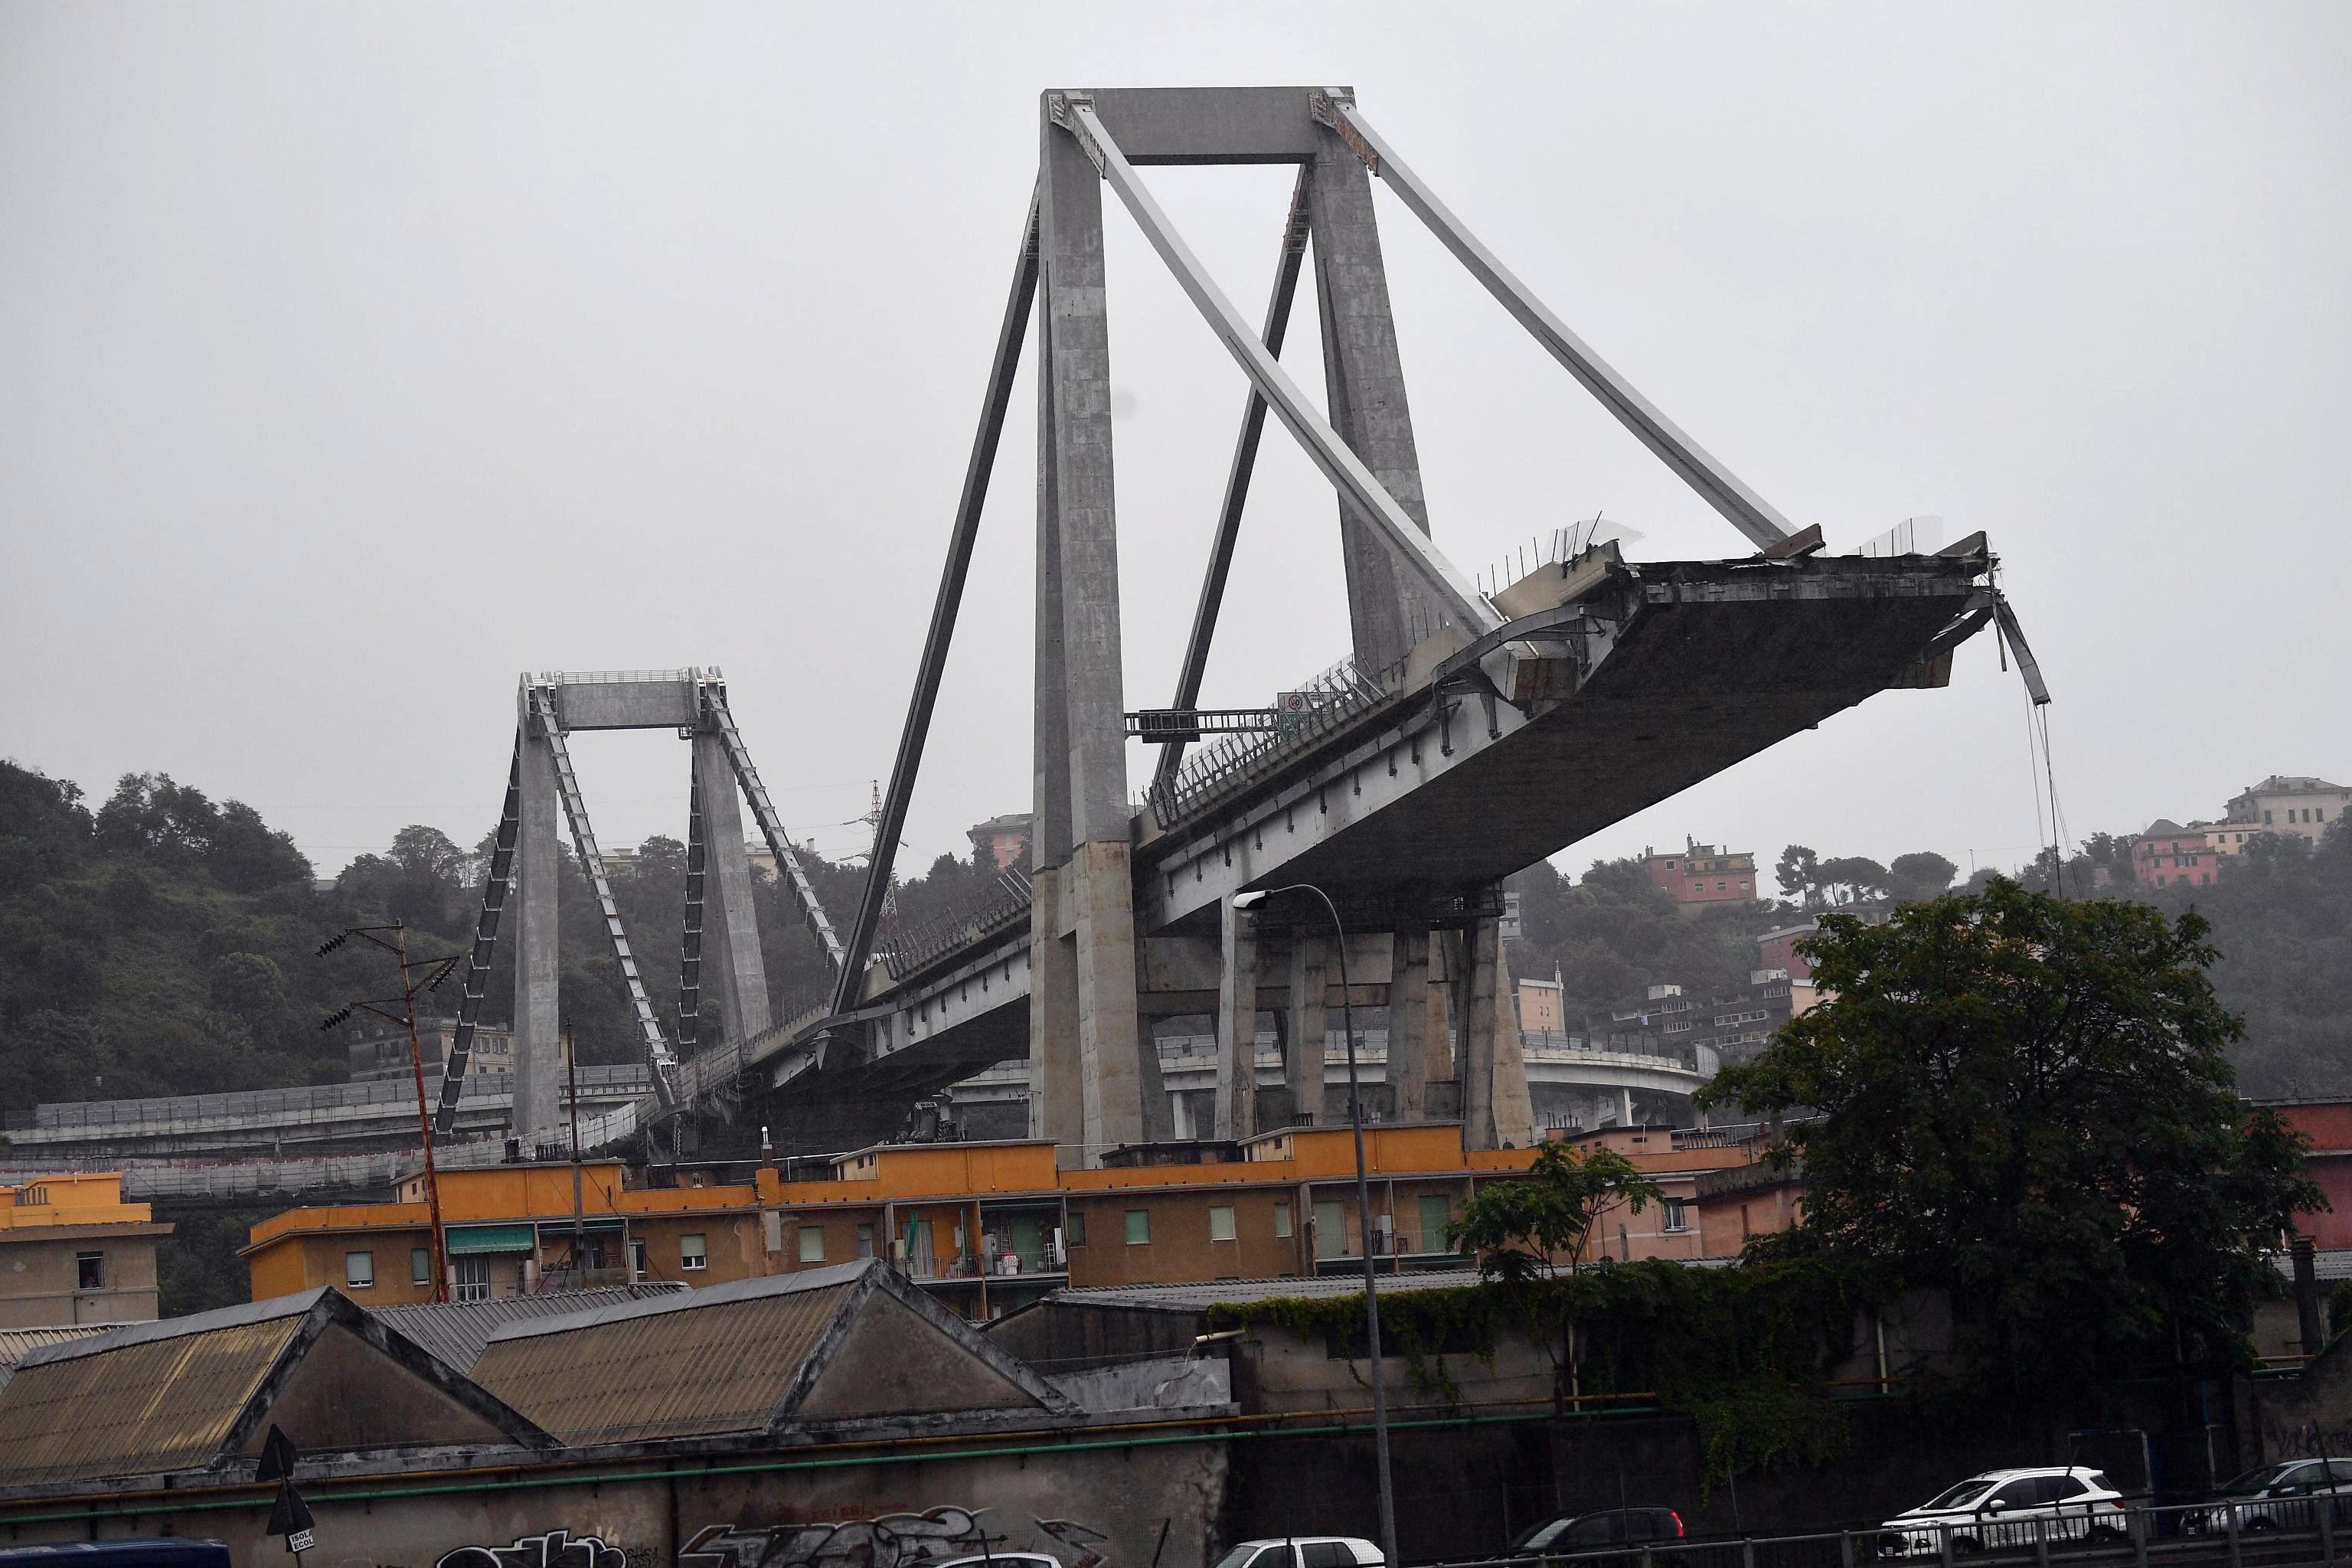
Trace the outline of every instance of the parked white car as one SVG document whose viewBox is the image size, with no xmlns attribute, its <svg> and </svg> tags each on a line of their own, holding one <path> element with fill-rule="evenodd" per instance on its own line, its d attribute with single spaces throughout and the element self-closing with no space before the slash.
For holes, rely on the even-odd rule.
<svg viewBox="0 0 2352 1568">
<path fill-rule="evenodd" d="M 1360 1538 L 1297 1536 L 1286 1538 L 1246 1541 L 1233 1547 L 1216 1562 L 1214 1568 L 1380 1568 L 1384 1560 L 1379 1546 Z"/>
<path fill-rule="evenodd" d="M 2339 1458 L 2315 1458 L 2276 1463 L 2244 1473 L 2217 1489 L 2212 1506 L 2182 1515 L 2182 1528 L 2188 1533 L 2227 1532 L 2232 1513 L 2241 1532 L 2276 1529 L 2315 1529 L 2321 1524 L 2317 1499 L 2328 1498 L 2332 1526 L 2352 1526 L 2352 1461 Z"/>
<path fill-rule="evenodd" d="M 2038 1540 L 2120 1542 L 2128 1534 L 2129 1520 L 2120 1496 L 2104 1473 L 2083 1466 L 1991 1470 L 1969 1479 L 1922 1505 L 1885 1522 L 1879 1552 L 1885 1557 L 1940 1556 L 1948 1535 L 1953 1552 L 1964 1554 L 1999 1548 L 2032 1547 Z"/>
</svg>

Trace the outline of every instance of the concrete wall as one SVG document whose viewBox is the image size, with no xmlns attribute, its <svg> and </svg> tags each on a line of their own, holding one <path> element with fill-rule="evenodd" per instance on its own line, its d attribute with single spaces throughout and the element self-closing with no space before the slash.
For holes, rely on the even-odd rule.
<svg viewBox="0 0 2352 1568">
<path fill-rule="evenodd" d="M 170 1226 L 142 1226 L 131 1236 L 62 1226 L 54 1232 L 0 1232 L 0 1328 L 152 1321 L 159 1315 L 154 1235 L 168 1234 Z M 89 1290 L 79 1289 L 79 1256 L 86 1251 L 103 1254 L 104 1288 Z"/>
<path fill-rule="evenodd" d="M 738 1473 L 699 1474 L 694 1457 L 527 1465 L 520 1469 L 408 1473 L 397 1489 L 356 1476 L 341 1483 L 305 1479 L 300 1484 L 316 1518 L 313 1558 L 346 1568 L 499 1568 L 494 1552 L 562 1531 L 542 1559 L 611 1568 L 793 1568 L 853 1554 L 874 1568 L 898 1568 L 979 1550 L 973 1515 L 984 1521 L 991 1551 L 1049 1550 L 1066 1563 L 1199 1568 L 1213 1558 L 1211 1532 L 1224 1506 L 1225 1442 L 1213 1438 L 1138 1449 L 1108 1448 L 1063 1454 L 924 1458 L 829 1451 L 838 1468 L 799 1468 L 816 1455 L 804 1448 L 715 1454 L 706 1462 Z M 101 1522 L 64 1518 L 55 1499 L 0 1505 L 0 1544 L 173 1534 L 226 1541 L 239 1563 L 286 1561 L 280 1542 L 264 1534 L 271 1499 L 267 1489 L 247 1487 L 233 1506 L 174 1512 L 174 1503 L 231 1500 L 190 1492 L 105 1499 Z M 374 1495 L 338 1502 L 337 1487 Z M 25 1515 L 51 1515 L 42 1522 L 11 1522 Z"/>
</svg>

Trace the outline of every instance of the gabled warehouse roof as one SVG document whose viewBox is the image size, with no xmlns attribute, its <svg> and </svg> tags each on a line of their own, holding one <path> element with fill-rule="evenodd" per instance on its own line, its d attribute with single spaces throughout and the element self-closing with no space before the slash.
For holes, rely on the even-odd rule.
<svg viewBox="0 0 2352 1568">
<path fill-rule="evenodd" d="M 494 1333 L 471 1369 L 475 1380 L 571 1445 L 735 1433 L 772 1434 L 793 1426 L 992 1411 L 1070 1412 L 1069 1400 L 886 1266 L 866 1259 L 833 1268 L 740 1281 L 567 1317 L 514 1322 Z"/>
<path fill-rule="evenodd" d="M 680 1281 L 650 1281 L 618 1287 L 507 1297 L 478 1301 L 418 1303 L 372 1309 L 374 1317 L 459 1372 L 468 1372 L 491 1336 L 508 1324 L 528 1319 L 542 1319 L 593 1311 L 633 1301 L 680 1294 L 688 1288 Z"/>
<path fill-rule="evenodd" d="M 257 1453 L 270 1424 L 295 1433 L 332 1429 L 337 1448 L 467 1442 L 551 1447 L 548 1435 L 331 1289 L 321 1289 L 167 1321 L 125 1326 L 89 1339 L 48 1345 L 27 1352 L 0 1394 L 0 1480 L 16 1483 L 97 1479 L 237 1465 Z"/>
</svg>

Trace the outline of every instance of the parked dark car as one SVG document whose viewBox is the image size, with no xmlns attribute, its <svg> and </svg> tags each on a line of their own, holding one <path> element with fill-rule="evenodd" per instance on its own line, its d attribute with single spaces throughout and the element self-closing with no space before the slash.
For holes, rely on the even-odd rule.
<svg viewBox="0 0 2352 1568">
<path fill-rule="evenodd" d="M 1538 1523 L 1521 1534 L 1508 1548 L 1511 1554 L 1523 1556 L 1562 1555 L 1682 1538 L 1686 1531 L 1677 1511 L 1665 1507 L 1625 1507 L 1557 1517 Z"/>
</svg>

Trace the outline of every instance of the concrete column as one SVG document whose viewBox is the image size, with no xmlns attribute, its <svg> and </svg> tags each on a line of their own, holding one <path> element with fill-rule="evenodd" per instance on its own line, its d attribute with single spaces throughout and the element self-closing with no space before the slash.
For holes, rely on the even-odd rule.
<svg viewBox="0 0 2352 1568">
<path fill-rule="evenodd" d="M 1427 1086 L 1432 1078 L 1446 1076 L 1433 1071 L 1430 1025 L 1431 997 L 1429 980 L 1430 933 L 1426 925 L 1402 925 L 1392 937 L 1389 1011 L 1388 1075 L 1391 1083 L 1398 1121 L 1424 1121 L 1429 1115 Z M 1438 1010 L 1441 1030 L 1444 1015 L 1442 1005 Z"/>
<path fill-rule="evenodd" d="M 1323 1125 L 1326 1041 L 1326 958 L 1323 943 L 1302 933 L 1295 935 L 1288 963 L 1288 1025 L 1286 1031 L 1285 1070 L 1295 1114 L 1311 1119 L 1313 1125 Z"/>
<path fill-rule="evenodd" d="M 560 1094 L 564 1074 L 561 1051 L 558 913 L 562 848 L 556 825 L 561 809 L 552 752 L 544 736 L 535 734 L 526 708 L 523 715 L 518 834 L 511 901 L 516 973 L 513 1007 L 514 1084 L 512 1127 L 528 1154 L 537 1136 L 551 1133 L 560 1120 Z"/>
<path fill-rule="evenodd" d="M 1308 207 L 1330 421 L 1336 430 L 1425 534 L 1429 524 L 1367 168 L 1332 131 L 1318 127 L 1318 156 L 1308 167 Z M 1374 526 L 1340 502 L 1343 550 L 1356 658 L 1368 670 L 1384 667 L 1403 655 L 1433 617 L 1401 575 Z"/>
<path fill-rule="evenodd" d="M 1493 1047 L 1496 1027 L 1497 971 L 1499 966 L 1499 921 L 1483 917 L 1461 934 L 1463 955 L 1461 990 L 1467 994 L 1461 1035 L 1461 1093 L 1463 1104 L 1463 1142 L 1465 1149 L 1490 1149 L 1499 1146 L 1494 1127 Z"/>
<path fill-rule="evenodd" d="M 1087 1165 L 1097 1165 L 1104 1150 L 1147 1141 L 1142 1052 L 1151 1045 L 1140 1029 L 1137 1004 L 1131 881 L 1127 843 L 1091 842 L 1076 845 L 1069 863 L 1070 880 L 1065 896 L 1071 900 L 1075 938 L 1080 1088 Z M 1151 1077 L 1158 1079 L 1156 1047 Z"/>
<path fill-rule="evenodd" d="M 1149 1082 L 1159 1075 L 1138 1021 L 1121 646 L 1100 178 L 1074 139 L 1041 115 L 1040 243 L 1041 393 L 1039 549 L 1054 558 L 1059 609 L 1058 703 L 1043 689 L 1036 731 L 1041 765 L 1054 765 L 1045 747 L 1057 739 L 1067 774 L 1068 908 L 1076 937 L 1080 1083 L 1087 1163 L 1096 1163 L 1103 1149 L 1145 1139 Z M 1150 1113 L 1153 1126 L 1166 1125 L 1162 1095 Z"/>
<path fill-rule="evenodd" d="M 1481 917 L 1464 936 L 1469 997 L 1461 1058 L 1464 1148 L 1527 1147 L 1532 1139 L 1532 1118 L 1523 1054 L 1507 963 L 1502 954 L 1498 920 Z"/>
<path fill-rule="evenodd" d="M 1237 910 L 1223 900 L 1219 1006 L 1216 1023 L 1218 1047 L 1213 1138 L 1240 1141 L 1256 1134 L 1255 1043 L 1257 1029 L 1256 970 L 1257 957 L 1256 912 Z"/>
<path fill-rule="evenodd" d="M 746 851 L 741 801 L 721 736 L 698 732 L 692 739 L 693 766 L 700 798 L 705 842 L 704 917 L 702 947 L 704 994 L 717 994 L 730 1039 L 740 1043 L 770 1027 L 772 1014 L 753 900 L 752 874 Z"/>
<path fill-rule="evenodd" d="M 1056 1144 L 1058 1163 L 1066 1166 L 1084 1164 L 1085 1127 L 1081 1110 L 1077 979 L 1074 940 L 1059 935 L 1064 871 L 1060 868 L 1038 868 L 1033 875 L 1030 1014 L 1030 1136 Z"/>
</svg>

